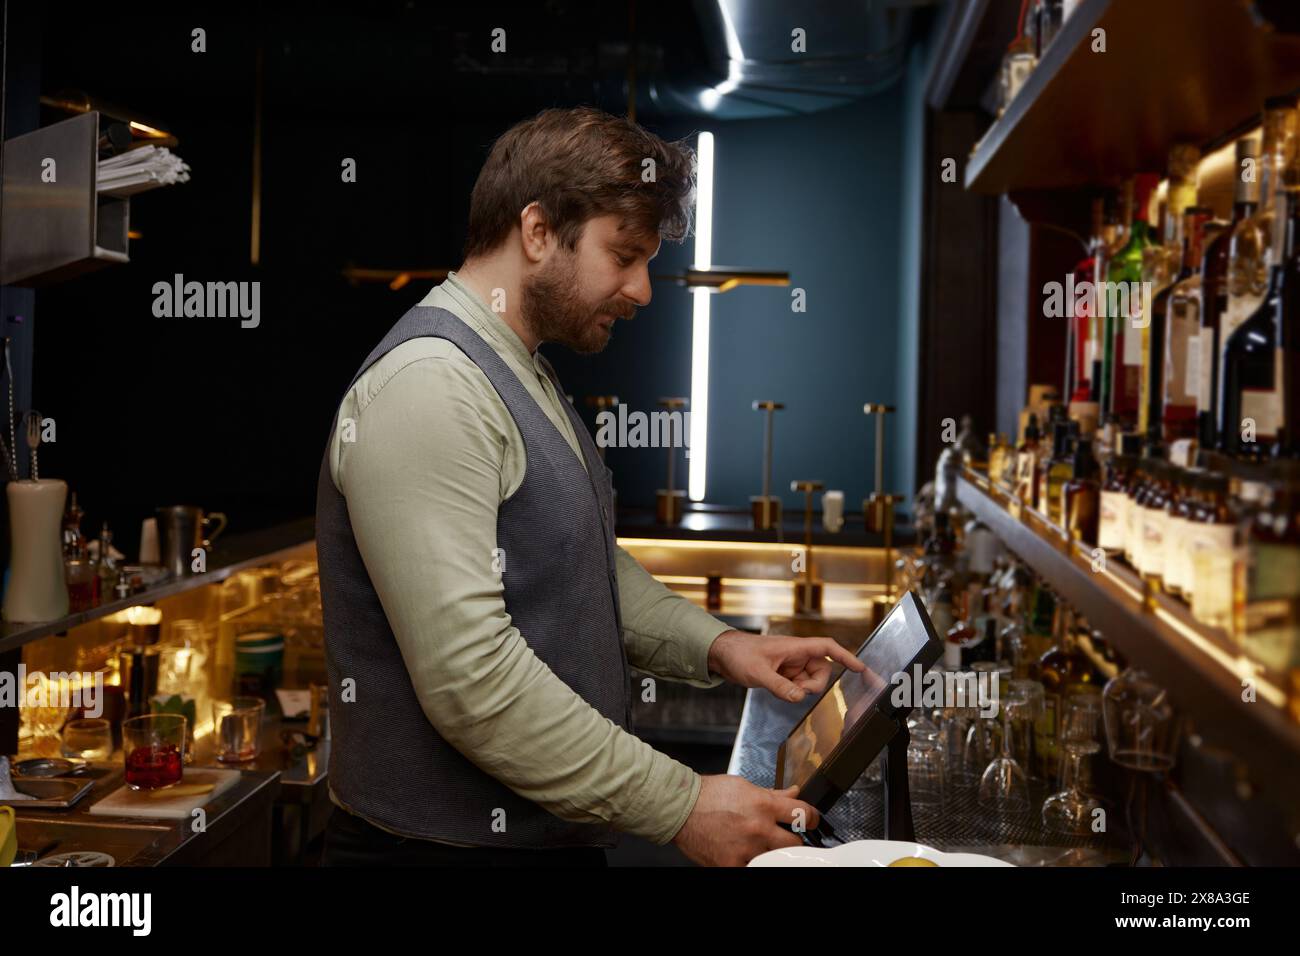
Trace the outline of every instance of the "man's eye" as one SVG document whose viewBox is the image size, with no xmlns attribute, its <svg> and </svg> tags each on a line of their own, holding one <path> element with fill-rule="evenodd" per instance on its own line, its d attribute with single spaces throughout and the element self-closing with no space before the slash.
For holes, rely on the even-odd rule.
<svg viewBox="0 0 1300 956">
<path fill-rule="evenodd" d="M 616 254 L 615 258 L 620 267 L 625 268 L 629 266 L 634 260 L 630 257 Z"/>
</svg>

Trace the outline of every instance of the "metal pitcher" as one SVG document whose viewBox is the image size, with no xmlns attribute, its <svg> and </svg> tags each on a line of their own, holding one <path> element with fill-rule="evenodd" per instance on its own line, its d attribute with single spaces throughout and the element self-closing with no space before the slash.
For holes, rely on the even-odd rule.
<svg viewBox="0 0 1300 956">
<path fill-rule="evenodd" d="M 225 513 L 215 512 L 205 515 L 201 507 L 180 505 L 157 508 L 156 512 L 161 562 L 174 577 L 181 577 L 191 573 L 192 552 L 196 548 L 210 549 L 213 541 L 223 532 L 227 524 Z M 218 526 L 205 539 L 204 532 L 212 522 Z"/>
</svg>

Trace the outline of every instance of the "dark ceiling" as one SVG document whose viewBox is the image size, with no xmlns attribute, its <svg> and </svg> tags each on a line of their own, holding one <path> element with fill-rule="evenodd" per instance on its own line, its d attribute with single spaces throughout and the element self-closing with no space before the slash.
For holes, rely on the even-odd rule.
<svg viewBox="0 0 1300 956">
<path fill-rule="evenodd" d="M 227 4 L 131 5 L 131 21 L 88 6 L 72 31 L 59 5 L 46 6 L 42 93 L 74 88 L 132 111 L 145 110 L 164 127 L 201 104 L 223 109 L 244 85 L 251 93 L 258 47 L 262 49 L 266 107 L 341 122 L 400 116 L 491 114 L 516 117 L 553 104 L 584 102 L 625 113 L 629 49 L 636 38 L 638 90 L 653 76 L 710 78 L 693 4 L 685 0 L 634 4 L 540 0 L 530 3 L 417 3 L 412 0 L 373 0 L 343 10 L 306 4 L 239 9 Z M 191 52 L 191 31 L 198 26 L 206 31 L 207 53 Z M 506 54 L 492 52 L 492 30 L 505 29 Z M 652 114 L 654 105 L 645 99 L 640 111 Z M 166 108 L 178 116 L 151 115 Z"/>
</svg>

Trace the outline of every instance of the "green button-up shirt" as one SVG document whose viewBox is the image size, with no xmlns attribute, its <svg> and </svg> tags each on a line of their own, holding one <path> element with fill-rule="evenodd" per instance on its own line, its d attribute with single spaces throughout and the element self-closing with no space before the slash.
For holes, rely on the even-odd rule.
<svg viewBox="0 0 1300 956">
<path fill-rule="evenodd" d="M 499 505 L 523 482 L 526 448 L 513 418 L 485 374 L 451 341 L 423 336 L 398 345 L 367 369 L 343 398 L 338 415 L 355 421 L 354 441 L 344 442 L 337 428 L 330 452 L 331 479 L 346 499 L 354 536 L 426 715 L 438 733 L 487 773 L 562 819 L 607 824 L 663 845 L 673 839 L 694 806 L 701 784 L 698 774 L 602 717 L 537 658 L 507 612 L 501 576 L 492 567 Z M 625 647 L 632 667 L 663 678 L 709 688 L 722 682 L 708 671 L 707 649 L 728 626 L 656 580 L 620 547 L 616 567 Z M 585 464 L 573 427 L 538 356 L 453 273 L 419 303 L 450 310 L 499 354 Z"/>
</svg>

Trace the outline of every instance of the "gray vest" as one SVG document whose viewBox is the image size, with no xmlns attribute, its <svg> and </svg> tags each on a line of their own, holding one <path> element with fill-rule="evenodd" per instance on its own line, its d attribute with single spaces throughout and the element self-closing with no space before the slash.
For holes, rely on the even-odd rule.
<svg viewBox="0 0 1300 956">
<path fill-rule="evenodd" d="M 520 796 L 478 768 L 440 736 L 425 715 L 353 535 L 346 502 L 331 480 L 328 445 L 319 475 L 316 528 L 331 715 L 330 785 L 341 802 L 370 820 L 406 835 L 473 845 L 517 847 L 612 846 L 616 836 L 609 826 L 566 822 Z M 585 471 L 568 443 L 499 355 L 473 330 L 447 310 L 416 306 L 402 317 L 366 359 L 352 382 L 387 351 L 412 338 L 428 336 L 449 339 L 484 372 L 514 419 L 526 447 L 526 475 L 514 495 L 499 505 L 496 545 L 504 551 L 504 601 L 507 612 L 536 656 L 605 718 L 630 731 L 630 692 L 617 589 L 610 475 L 577 412 L 564 401 L 586 461 Z M 355 702 L 341 701 L 341 681 L 355 680 Z M 560 396 L 564 394 L 548 361 L 542 361 Z M 504 809 L 504 833 L 492 826 Z"/>
</svg>

